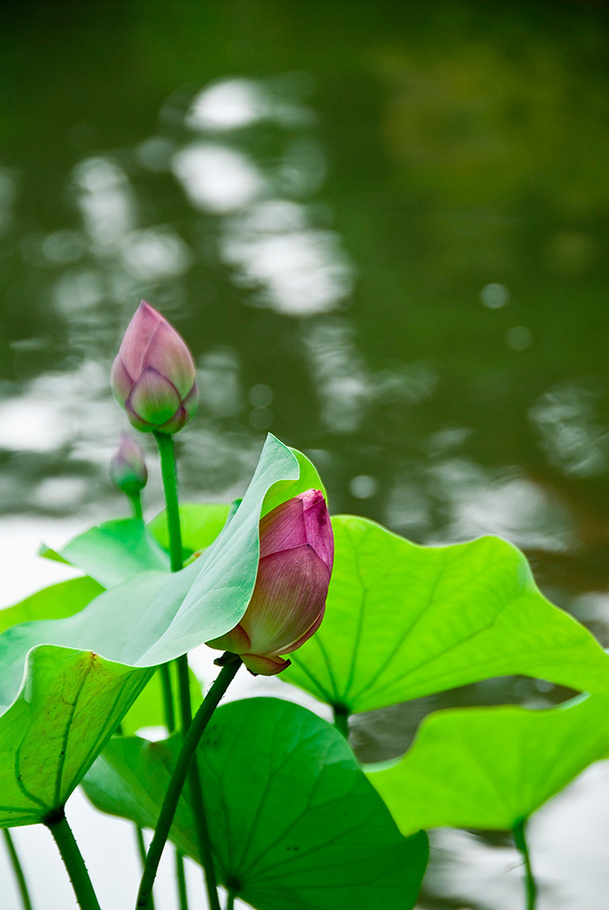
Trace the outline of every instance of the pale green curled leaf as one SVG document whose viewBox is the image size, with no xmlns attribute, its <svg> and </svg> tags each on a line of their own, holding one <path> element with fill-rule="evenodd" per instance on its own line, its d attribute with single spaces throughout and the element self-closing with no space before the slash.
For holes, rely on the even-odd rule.
<svg viewBox="0 0 609 910">
<path fill-rule="evenodd" d="M 9 744 L 0 776 L 0 805 L 12 805 L 9 782 L 18 779 L 14 761 L 23 741 L 30 741 L 32 712 L 38 711 L 39 687 L 33 702 L 31 674 L 39 646 L 55 646 L 100 655 L 106 660 L 124 665 L 123 670 L 154 667 L 230 630 L 245 612 L 255 581 L 259 551 L 258 528 L 260 511 L 269 488 L 278 481 L 293 480 L 286 489 L 290 496 L 302 492 L 297 458 L 274 437 L 268 437 L 256 473 L 236 513 L 213 544 L 187 568 L 172 575 L 163 571 L 142 572 L 100 594 L 80 612 L 67 618 L 24 623 L 8 628 L 0 637 L 0 740 Z M 63 761 L 78 765 L 81 753 L 93 759 L 101 741 L 95 729 L 111 717 L 115 728 L 140 691 L 127 685 L 126 694 L 114 693 L 122 709 L 119 713 L 102 699 L 88 704 L 92 733 L 88 733 L 85 711 L 79 727 L 79 748 L 74 759 L 71 739 Z M 50 683 L 44 694 L 58 710 L 53 725 L 36 726 L 36 747 L 40 767 L 55 768 L 63 747 L 54 730 L 69 722 L 72 712 L 72 700 L 64 694 L 68 683 Z M 39 795 L 34 774 L 28 785 L 28 793 L 47 807 L 47 798 Z M 16 702 L 30 707 L 11 714 L 11 705 Z M 3 741 L 5 725 L 10 723 L 11 736 Z M 148 674 L 136 674 L 134 680 L 146 679 Z M 68 792 L 61 786 L 62 798 Z"/>
<path fill-rule="evenodd" d="M 52 550 L 45 547 L 41 549 L 41 555 L 64 562 L 79 568 L 102 584 L 105 588 L 109 588 L 130 578 L 139 572 L 152 570 L 169 571 L 169 559 L 166 553 L 141 521 L 134 519 L 120 519 L 106 522 L 93 527 L 74 538 L 67 544 L 58 550 Z"/>
<path fill-rule="evenodd" d="M 33 620 L 48 619 L 57 619 L 73 615 L 82 609 L 99 594 L 105 589 L 92 578 L 86 576 L 80 578 L 70 579 L 47 587 L 29 596 L 20 602 L 10 607 L 0 610 L 0 632 L 16 624 Z"/>
<path fill-rule="evenodd" d="M 154 670 L 133 669 L 103 659 L 91 652 L 41 646 L 28 656 L 25 681 L 12 705 L 3 715 L 0 722 L 0 827 L 24 825 L 40 822 L 50 813 L 63 805 L 116 728 L 122 716 L 141 690 Z"/>
<path fill-rule="evenodd" d="M 582 691 L 609 692 L 609 658 L 592 635 L 574 619 L 550 603 L 537 589 L 525 556 L 507 541 L 489 536 L 468 543 L 439 547 L 419 547 L 364 518 L 341 516 L 334 518 L 335 560 L 324 619 L 319 631 L 292 657 L 292 665 L 282 676 L 282 680 L 295 683 L 322 700 L 355 713 L 374 709 L 492 677 L 516 674 L 542 678 Z"/>
<path fill-rule="evenodd" d="M 344 739 L 331 725 L 298 705 L 275 699 L 259 698 L 231 703 L 217 710 L 199 746 L 198 757 L 219 881 L 235 886 L 239 896 L 259 910 L 349 910 L 408 910 L 415 905 L 427 859 L 427 840 L 423 832 L 410 839 L 402 838 L 382 801 L 369 784 Z M 150 742 L 114 738 L 86 777 L 85 790 L 98 808 L 132 819 L 142 826 L 153 827 L 156 821 L 179 741 Z M 197 858 L 196 838 L 190 807 L 182 796 L 171 837 L 184 853 Z"/>
<path fill-rule="evenodd" d="M 326 492 L 319 475 L 315 467 L 304 454 L 294 449 L 290 449 L 298 462 L 299 476 L 299 485 L 297 490 L 291 481 L 287 479 L 274 485 L 269 491 L 265 498 L 261 514 L 265 515 L 285 501 L 310 489 L 315 489 L 321 491 L 327 499 Z"/>
<path fill-rule="evenodd" d="M 218 536 L 224 527 L 230 511 L 230 505 L 213 503 L 207 504 L 188 503 L 180 505 L 179 509 L 182 541 L 182 547 L 186 558 L 198 551 L 207 548 Z M 166 511 L 162 511 L 147 525 L 148 529 L 163 548 L 169 552 L 169 541 L 167 524 Z"/>
<path fill-rule="evenodd" d="M 590 764 L 607 756 L 609 749 L 609 696 L 596 695 L 577 699 L 555 708 L 544 710 L 504 707 L 442 710 L 429 715 L 422 723 L 412 747 L 395 767 L 374 771 L 372 767 L 367 776 L 383 798 L 403 833 L 443 826 L 500 830 L 510 830 L 526 819 L 545 802 L 559 792 Z"/>
</svg>

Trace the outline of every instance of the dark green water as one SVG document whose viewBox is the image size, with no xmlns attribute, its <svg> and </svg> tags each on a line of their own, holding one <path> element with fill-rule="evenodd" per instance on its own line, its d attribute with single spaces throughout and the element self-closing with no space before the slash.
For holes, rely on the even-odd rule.
<svg viewBox="0 0 609 910">
<path fill-rule="evenodd" d="M 602 3 L 550 2 L 251 2 L 198 3 L 149 0 L 80 4 L 64 2 L 16 5 L 0 13 L 0 505 L 1 515 L 100 518 L 125 508 L 110 487 L 106 466 L 125 421 L 109 395 L 108 372 L 122 332 L 142 296 L 166 314 L 188 340 L 200 369 L 202 400 L 199 415 L 181 439 L 183 497 L 226 499 L 243 490 L 267 429 L 312 456 L 326 480 L 333 510 L 364 513 L 418 542 L 460 541 L 486 532 L 502 534 L 527 551 L 544 592 L 585 622 L 609 645 L 608 314 L 606 261 L 609 124 L 607 113 L 607 6 Z M 358 721 L 355 741 L 365 759 L 401 751 L 422 713 L 440 704 L 557 701 L 565 694 L 522 679 L 486 684 Z M 440 868 L 421 907 L 464 907 L 458 882 L 442 890 Z M 520 904 L 479 884 L 480 907 L 509 908 Z M 560 903 L 560 889 L 547 907 L 582 908 L 578 903 Z M 153 479 L 150 508 L 160 505 L 158 485 Z"/>
</svg>

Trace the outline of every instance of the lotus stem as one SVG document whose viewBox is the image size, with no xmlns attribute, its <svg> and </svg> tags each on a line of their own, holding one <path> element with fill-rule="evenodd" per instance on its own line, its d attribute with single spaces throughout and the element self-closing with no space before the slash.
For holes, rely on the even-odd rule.
<svg viewBox="0 0 609 910">
<path fill-rule="evenodd" d="M 523 858 L 525 869 L 526 897 L 527 901 L 526 906 L 527 910 L 535 910 L 537 891 L 537 886 L 533 874 L 528 846 L 525 833 L 526 820 L 522 820 L 517 822 L 513 829 L 514 841 Z"/>
<path fill-rule="evenodd" d="M 184 783 L 199 741 L 216 708 L 242 663 L 236 655 L 230 655 L 217 678 L 212 685 L 198 710 L 185 736 L 164 798 L 153 838 L 147 855 L 146 864 L 140 885 L 136 906 L 139 910 L 149 907 L 150 894 L 164 847 L 167 840 Z M 218 901 L 217 890 L 214 895 Z"/>
<path fill-rule="evenodd" d="M 55 840 L 65 865 L 81 910 L 100 910 L 100 906 L 92 884 L 83 858 L 71 829 L 66 819 L 63 807 L 43 819 L 43 823 L 48 827 Z"/>
<path fill-rule="evenodd" d="M 24 910 L 32 910 L 32 905 L 23 869 L 11 835 L 9 829 L 3 828 L 3 834 L 20 894 Z"/>
</svg>

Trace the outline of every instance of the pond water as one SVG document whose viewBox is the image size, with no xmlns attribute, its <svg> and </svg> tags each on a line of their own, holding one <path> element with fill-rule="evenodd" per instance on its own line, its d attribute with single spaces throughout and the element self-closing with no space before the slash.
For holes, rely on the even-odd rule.
<svg viewBox="0 0 609 910">
<path fill-rule="evenodd" d="M 109 483 L 107 464 L 126 421 L 110 396 L 108 374 L 120 337 L 141 297 L 163 311 L 187 339 L 197 361 L 202 401 L 198 417 L 180 438 L 182 498 L 228 500 L 244 490 L 267 430 L 312 456 L 327 485 L 332 511 L 363 513 L 419 543 L 453 542 L 495 532 L 525 549 L 543 591 L 609 643 L 609 534 L 606 227 L 607 223 L 607 7 L 584 2 L 451 2 L 231 0 L 215 4 L 122 0 L 87 5 L 61 0 L 5 8 L 0 33 L 0 104 L 2 112 L 0 191 L 0 533 L 6 558 L 4 606 L 51 579 L 33 558 L 41 537 L 57 544 L 92 521 L 124 513 L 124 505 Z M 542 887 L 541 910 L 600 910 L 607 905 L 609 774 L 598 765 L 533 819 L 531 839 Z M 474 832 L 436 832 L 434 854 L 419 908 L 506 910 L 522 906 L 521 869 L 507 839 Z M 568 693 L 534 680 L 511 679 L 489 682 L 354 720 L 353 743 L 365 761 L 402 752 L 423 714 L 436 706 L 492 703 L 551 704 Z M 57 893 L 57 909 L 72 898 L 43 875 L 40 894 Z M 151 515 L 161 504 L 160 481 L 152 476 L 147 503 Z"/>
</svg>

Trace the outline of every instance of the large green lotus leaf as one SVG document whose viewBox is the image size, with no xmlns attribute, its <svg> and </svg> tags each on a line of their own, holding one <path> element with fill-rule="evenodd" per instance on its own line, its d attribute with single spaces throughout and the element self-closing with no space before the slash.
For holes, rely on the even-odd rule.
<svg viewBox="0 0 609 910">
<path fill-rule="evenodd" d="M 294 481 L 287 488 L 291 496 L 301 492 L 298 462 L 292 452 L 273 437 L 268 437 L 258 467 L 240 506 L 220 535 L 201 557 L 179 573 L 143 572 L 101 594 L 80 612 L 68 618 L 24 623 L 8 628 L 0 637 L 0 736 L 4 736 L 5 723 L 10 725 L 15 743 L 28 736 L 31 714 L 27 711 L 9 712 L 15 700 L 29 704 L 31 662 L 27 655 L 41 645 L 52 645 L 100 655 L 108 661 L 123 664 L 125 672 L 136 667 L 149 668 L 177 657 L 203 642 L 223 634 L 234 626 L 245 612 L 255 581 L 259 551 L 258 532 L 259 516 L 266 493 L 274 483 L 288 479 Z M 63 748 L 54 731 L 71 716 L 72 706 L 60 687 L 47 693 L 59 714 L 53 725 L 37 726 L 38 750 L 46 756 Z M 92 702 L 88 704 L 93 730 L 89 737 L 85 720 L 81 723 L 79 748 L 94 756 L 99 740 L 95 725 L 106 722 L 103 702 L 98 706 Z M 128 689 L 130 696 L 118 699 L 122 710 L 112 715 L 115 727 L 140 692 Z M 0 805 L 12 805 L 11 800 L 0 785 Z M 28 789 L 38 799 L 34 775 Z M 64 762 L 72 761 L 70 753 L 65 751 Z"/>
<path fill-rule="evenodd" d="M 102 586 L 92 578 L 86 577 L 72 579 L 49 586 L 33 594 L 13 606 L 0 610 L 0 632 L 16 624 L 33 620 L 48 619 L 57 619 L 73 615 L 81 610 L 99 594 L 104 590 Z"/>
<path fill-rule="evenodd" d="M 103 659 L 91 652 L 41 646 L 28 655 L 25 679 L 17 697 L 0 722 L 0 827 L 32 824 L 41 821 L 50 813 L 63 805 L 112 734 L 127 708 L 137 696 L 153 671 L 149 669 L 133 669 Z"/>
<path fill-rule="evenodd" d="M 67 563 L 81 569 L 102 584 L 107 589 L 122 582 L 143 571 L 152 570 L 169 571 L 169 559 L 167 554 L 142 522 L 136 519 L 120 519 L 106 522 L 91 528 L 76 537 L 59 550 L 53 550 L 45 547 L 40 550 L 42 556 Z"/>
<path fill-rule="evenodd" d="M 504 540 L 488 536 L 465 544 L 439 547 L 419 547 L 366 519 L 341 515 L 334 519 L 335 561 L 324 620 L 319 631 L 292 657 L 292 665 L 281 678 L 295 683 L 331 705 L 353 712 L 367 711 L 492 677 L 516 674 L 539 677 L 582 691 L 609 692 L 609 657 L 585 628 L 552 604 L 538 591 L 524 555 Z"/>
<path fill-rule="evenodd" d="M 439 826 L 508 830 L 527 818 L 546 801 L 560 791 L 591 763 L 606 757 L 609 750 L 609 697 L 597 695 L 576 699 L 557 708 L 542 710 L 507 707 L 443 710 L 430 715 L 424 720 L 411 748 L 396 766 L 369 773 L 369 779 L 383 798 L 403 833 Z"/>
<path fill-rule="evenodd" d="M 186 503 L 179 507 L 183 551 L 186 558 L 197 551 L 207 548 L 218 536 L 224 527 L 230 511 L 230 504 L 206 504 Z M 166 513 L 164 510 L 148 524 L 148 529 L 163 548 L 169 551 L 169 540 Z"/>
<path fill-rule="evenodd" d="M 427 839 L 423 833 L 409 839 L 402 838 L 382 801 L 369 784 L 342 736 L 330 724 L 293 703 L 266 698 L 233 702 L 217 710 L 199 747 L 198 756 L 219 880 L 234 887 L 241 898 L 260 910 L 350 910 L 355 906 L 363 910 L 407 910 L 415 905 L 427 859 Z M 135 820 L 139 825 L 151 827 L 155 824 L 179 742 L 152 743 L 114 738 L 86 777 L 85 790 L 98 808 Z M 191 812 L 183 795 L 171 836 L 182 851 L 197 858 L 196 841 Z"/>
</svg>

